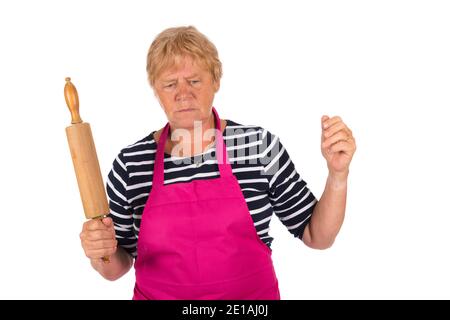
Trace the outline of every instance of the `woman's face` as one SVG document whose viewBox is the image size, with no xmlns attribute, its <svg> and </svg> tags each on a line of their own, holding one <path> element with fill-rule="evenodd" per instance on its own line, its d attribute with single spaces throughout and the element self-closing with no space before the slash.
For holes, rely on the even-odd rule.
<svg viewBox="0 0 450 320">
<path fill-rule="evenodd" d="M 206 121 L 210 118 L 214 97 L 220 86 L 220 83 L 214 81 L 209 71 L 190 57 L 183 57 L 179 59 L 179 63 L 168 69 L 163 71 L 155 80 L 154 87 L 154 91 L 172 127 L 177 128 L 192 129 L 194 126 L 194 121 Z"/>
</svg>

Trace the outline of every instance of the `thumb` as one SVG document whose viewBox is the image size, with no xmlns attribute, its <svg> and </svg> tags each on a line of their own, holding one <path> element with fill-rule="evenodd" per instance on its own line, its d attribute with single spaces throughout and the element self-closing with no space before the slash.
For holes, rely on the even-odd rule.
<svg viewBox="0 0 450 320">
<path fill-rule="evenodd" d="M 324 127 L 324 122 L 329 119 L 328 115 L 323 115 L 321 118 L 321 125 L 323 129 Z"/>
<path fill-rule="evenodd" d="M 107 218 L 103 218 L 102 221 L 104 225 L 108 228 L 114 227 L 113 226 L 113 222 L 111 218 L 109 217 L 105 217 Z"/>
<path fill-rule="evenodd" d="M 324 135 L 324 131 L 325 127 L 324 126 L 324 122 L 330 118 L 326 115 L 322 115 L 321 120 L 321 126 L 322 132 L 321 137 L 321 141 L 322 143 L 325 139 Z"/>
</svg>

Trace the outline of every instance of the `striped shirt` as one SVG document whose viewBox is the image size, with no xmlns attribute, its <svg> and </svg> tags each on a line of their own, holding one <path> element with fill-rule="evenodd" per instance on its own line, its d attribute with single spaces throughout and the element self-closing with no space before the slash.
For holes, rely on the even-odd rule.
<svg viewBox="0 0 450 320">
<path fill-rule="evenodd" d="M 317 200 L 297 171 L 287 152 L 276 135 L 261 127 L 244 125 L 226 119 L 227 124 L 223 135 L 230 164 L 243 193 L 257 233 L 261 240 L 270 248 L 273 239 L 269 234 L 269 224 L 274 213 L 292 235 L 301 239 L 306 225 L 309 221 Z M 108 175 L 106 187 L 109 200 L 110 212 L 109 216 L 113 219 L 118 244 L 134 257 L 137 257 L 137 242 L 143 210 L 152 186 L 153 171 L 157 147 L 153 131 L 149 135 L 133 144 L 123 148 L 113 162 L 112 168 Z M 201 179 L 214 179 L 220 175 L 215 154 L 215 144 L 202 153 L 195 156 L 184 158 L 164 154 L 164 184 L 181 183 Z"/>
</svg>

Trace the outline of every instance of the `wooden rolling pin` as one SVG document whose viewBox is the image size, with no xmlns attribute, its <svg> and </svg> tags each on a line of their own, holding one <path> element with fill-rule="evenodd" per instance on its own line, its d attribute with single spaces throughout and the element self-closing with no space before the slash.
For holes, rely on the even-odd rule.
<svg viewBox="0 0 450 320">
<path fill-rule="evenodd" d="M 65 100 L 71 114 L 72 120 L 70 126 L 66 127 L 66 132 L 81 198 L 85 215 L 87 219 L 100 219 L 105 217 L 109 212 L 109 207 L 104 186 L 96 151 L 91 129 L 89 123 L 83 122 L 79 113 L 79 103 L 78 94 L 75 86 L 71 83 L 71 79 L 67 76 L 64 90 Z M 103 262 L 109 262 L 109 257 L 102 257 Z"/>
</svg>

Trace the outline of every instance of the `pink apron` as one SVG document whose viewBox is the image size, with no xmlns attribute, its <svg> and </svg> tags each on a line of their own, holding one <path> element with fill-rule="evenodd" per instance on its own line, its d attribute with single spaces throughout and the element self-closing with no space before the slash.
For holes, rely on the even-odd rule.
<svg viewBox="0 0 450 320">
<path fill-rule="evenodd" d="M 214 107 L 213 109 L 216 125 L 216 153 L 219 164 L 220 177 L 206 180 L 196 180 L 186 183 L 179 183 L 164 185 L 164 146 L 168 137 L 169 123 L 165 126 L 158 143 L 152 187 L 142 215 L 137 248 L 138 256 L 135 263 L 136 280 L 133 299 L 179 300 L 280 300 L 280 295 L 277 280 L 269 248 L 258 236 L 241 189 L 229 163 L 220 125 L 220 119 Z"/>
</svg>

